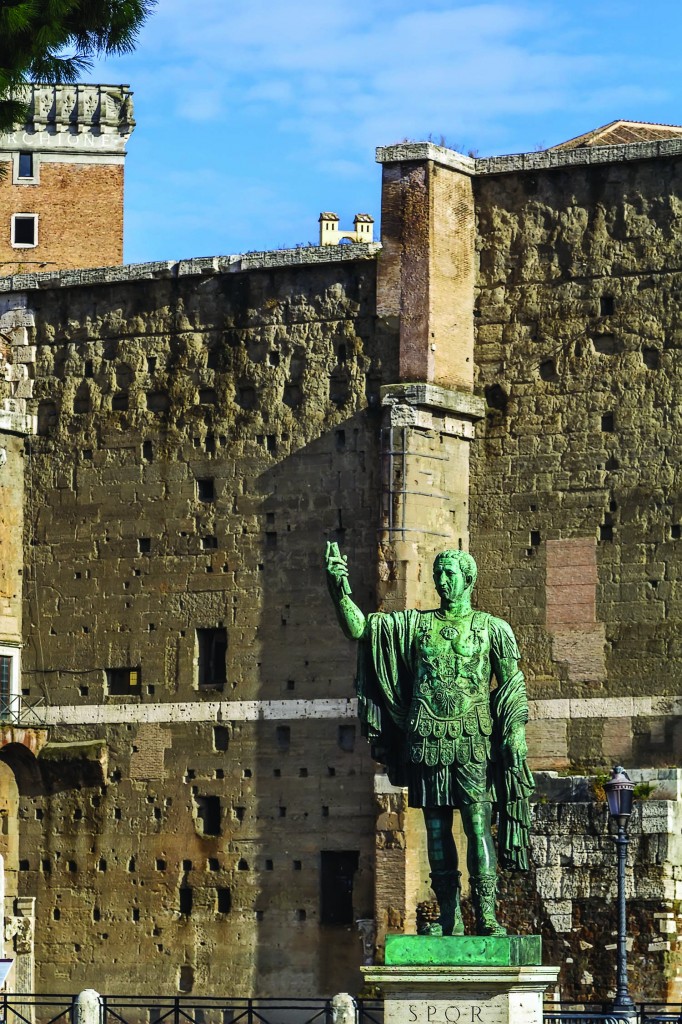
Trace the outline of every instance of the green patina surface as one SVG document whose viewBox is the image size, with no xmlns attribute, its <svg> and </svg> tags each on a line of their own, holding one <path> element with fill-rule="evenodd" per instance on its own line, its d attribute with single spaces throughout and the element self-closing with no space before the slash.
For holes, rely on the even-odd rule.
<svg viewBox="0 0 682 1024">
<path fill-rule="evenodd" d="M 443 937 L 403 935 L 390 935 L 386 937 L 385 964 L 399 966 L 533 966 L 541 964 L 541 935 L 489 936 L 447 936 Z"/>
</svg>

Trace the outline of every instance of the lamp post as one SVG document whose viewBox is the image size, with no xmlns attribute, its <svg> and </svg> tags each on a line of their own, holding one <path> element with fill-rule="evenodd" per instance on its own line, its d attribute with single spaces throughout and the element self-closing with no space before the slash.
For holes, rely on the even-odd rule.
<svg viewBox="0 0 682 1024">
<path fill-rule="evenodd" d="M 634 784 L 621 766 L 613 767 L 611 779 L 604 786 L 608 802 L 610 816 L 617 823 L 617 834 L 613 837 L 617 845 L 618 861 L 618 898 L 617 955 L 617 983 L 616 994 L 612 1007 L 612 1011 L 622 1013 L 626 1018 L 635 1014 L 635 1007 L 629 993 L 626 957 L 626 918 L 625 873 L 628 842 L 627 827 L 632 809 Z"/>
</svg>

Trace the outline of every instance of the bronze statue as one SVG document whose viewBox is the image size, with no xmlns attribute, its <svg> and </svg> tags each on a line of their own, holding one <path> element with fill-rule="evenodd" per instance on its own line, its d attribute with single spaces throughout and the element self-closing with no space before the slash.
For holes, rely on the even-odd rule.
<svg viewBox="0 0 682 1024">
<path fill-rule="evenodd" d="M 432 884 L 441 914 L 432 934 L 463 934 L 457 850 L 452 832 L 453 809 L 459 809 L 468 843 L 467 864 L 470 875 L 477 935 L 506 934 L 496 918 L 497 860 L 492 834 L 493 811 L 498 813 L 498 847 L 502 866 L 526 869 L 530 819 L 529 798 L 535 785 L 526 763 L 525 725 L 529 716 L 524 678 L 518 667 L 519 653 L 512 629 L 504 620 L 471 607 L 471 592 L 477 577 L 476 561 L 466 552 L 446 549 L 435 558 L 433 576 L 441 606 L 429 611 L 412 610 L 364 615 L 351 598 L 346 557 L 340 554 L 337 543 L 328 543 L 326 557 L 327 582 L 344 635 L 359 642 L 357 677 L 358 713 L 375 759 L 385 765 L 392 784 L 407 787 L 409 805 L 423 808 Z M 491 690 L 493 675 L 498 685 Z"/>
</svg>

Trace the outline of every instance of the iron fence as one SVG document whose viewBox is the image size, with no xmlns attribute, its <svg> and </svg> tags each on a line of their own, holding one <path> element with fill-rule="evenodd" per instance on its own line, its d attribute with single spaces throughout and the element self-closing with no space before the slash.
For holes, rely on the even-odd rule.
<svg viewBox="0 0 682 1024">
<path fill-rule="evenodd" d="M 0 695 L 0 723 L 29 728 L 45 727 L 47 705 L 44 697 L 28 701 L 21 695 L 6 695 Z"/>
<path fill-rule="evenodd" d="M 332 1024 L 332 1000 L 327 998 L 237 998 L 221 997 L 106 995 L 101 997 L 101 1024 Z M 587 1004 L 547 1003 L 544 1008 L 544 1024 L 624 1024 L 682 1024 L 682 1003 L 636 1003 L 634 1018 L 612 1012 L 602 1004 Z M 0 1024 L 74 1024 L 77 995 L 43 995 L 0 993 Z M 358 1024 L 384 1024 L 384 1006 L 382 1000 L 357 999 Z"/>
</svg>

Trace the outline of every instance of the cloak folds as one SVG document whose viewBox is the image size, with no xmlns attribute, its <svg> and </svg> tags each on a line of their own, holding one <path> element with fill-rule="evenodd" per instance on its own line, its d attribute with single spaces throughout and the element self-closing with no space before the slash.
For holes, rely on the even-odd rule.
<svg viewBox="0 0 682 1024">
<path fill-rule="evenodd" d="M 407 786 L 405 745 L 407 722 L 415 679 L 418 675 L 419 650 L 417 640 L 422 613 L 416 609 L 385 614 L 377 613 L 368 616 L 365 632 L 359 643 L 356 684 L 359 716 L 363 734 L 369 739 L 373 758 L 385 765 L 390 782 L 397 786 Z M 499 685 L 491 695 L 490 704 L 493 721 L 493 765 L 497 797 L 499 858 L 504 867 L 527 869 L 530 821 L 530 797 L 534 788 L 533 778 L 524 760 L 518 768 L 507 768 L 502 764 L 501 745 L 510 737 L 514 726 L 527 722 L 528 710 L 524 679 L 516 664 L 519 654 L 512 631 L 502 620 L 487 615 L 491 642 L 491 660 Z"/>
</svg>

